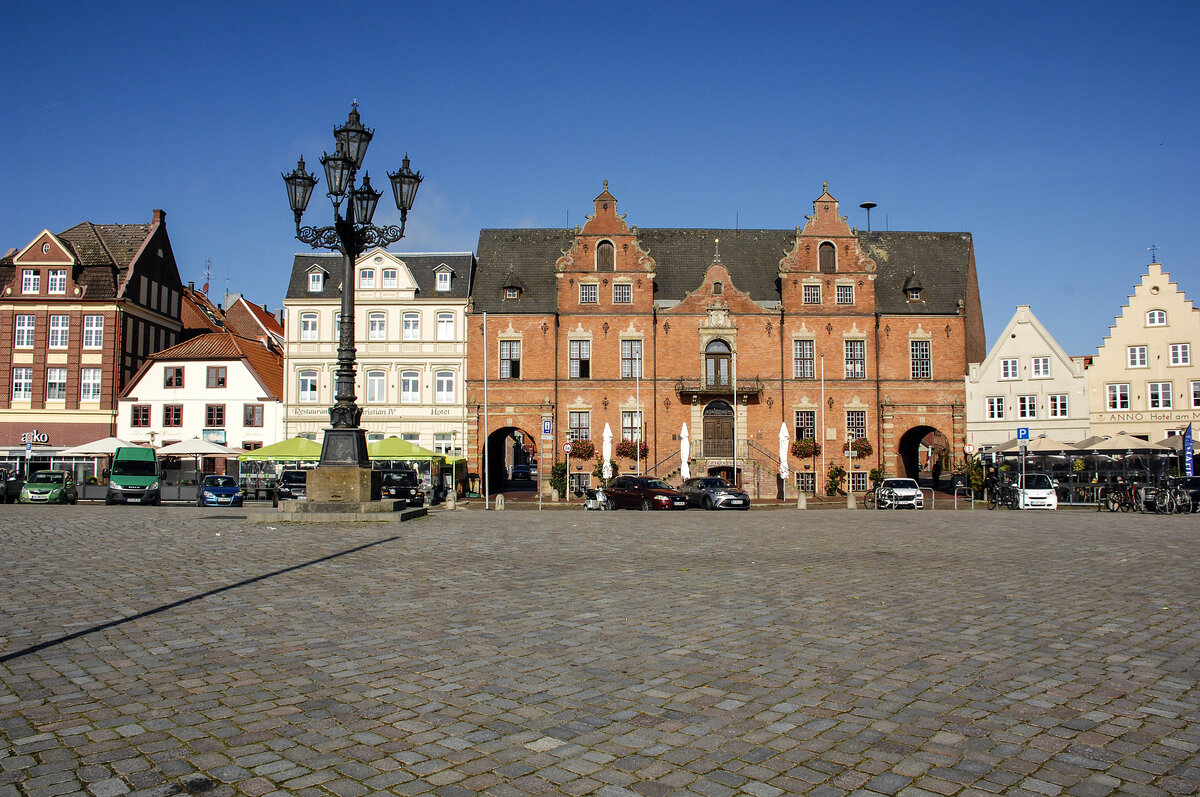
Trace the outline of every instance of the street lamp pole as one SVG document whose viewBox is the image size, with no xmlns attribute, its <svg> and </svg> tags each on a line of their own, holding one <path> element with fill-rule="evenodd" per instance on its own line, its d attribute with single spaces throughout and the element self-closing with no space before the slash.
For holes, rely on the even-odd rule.
<svg viewBox="0 0 1200 797">
<path fill-rule="evenodd" d="M 401 169 L 388 174 L 401 218 L 399 225 L 375 226 L 371 223 L 381 193 L 372 188 L 368 173 L 364 173 L 361 186 L 356 186 L 357 175 L 374 131 L 363 127 L 355 102 L 346 123 L 334 130 L 336 146 L 334 155 L 323 154 L 321 160 L 333 209 L 333 225 L 321 227 L 301 226 L 301 219 L 318 179 L 306 171 L 303 156 L 291 173 L 283 175 L 296 225 L 296 238 L 315 249 L 328 249 L 342 253 L 343 260 L 341 311 L 335 380 L 335 404 L 329 409 L 331 428 L 325 431 L 320 466 L 369 466 L 364 431 L 359 425 L 362 411 L 357 405 L 355 392 L 356 360 L 354 307 L 354 267 L 360 254 L 369 247 L 390 245 L 404 237 L 407 216 L 423 176 L 411 170 L 407 155 L 403 160 Z"/>
</svg>

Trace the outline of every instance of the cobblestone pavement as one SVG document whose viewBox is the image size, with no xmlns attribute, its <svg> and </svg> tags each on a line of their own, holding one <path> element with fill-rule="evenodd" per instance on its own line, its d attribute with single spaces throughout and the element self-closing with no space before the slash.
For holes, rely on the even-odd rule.
<svg viewBox="0 0 1200 797">
<path fill-rule="evenodd" d="M 442 512 L 405 524 L 255 526 L 221 509 L 82 507 L 4 507 L 0 523 L 0 797 L 15 795 L 313 795 L 672 795 L 887 794 L 1154 795 L 1195 793 L 1200 785 L 1199 519 L 1089 513 L 944 512 L 904 513 L 760 511 L 746 513 Z"/>
</svg>

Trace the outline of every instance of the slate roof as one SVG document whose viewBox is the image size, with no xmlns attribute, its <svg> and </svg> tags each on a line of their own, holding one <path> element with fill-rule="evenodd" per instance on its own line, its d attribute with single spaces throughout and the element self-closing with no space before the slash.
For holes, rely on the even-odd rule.
<svg viewBox="0 0 1200 797">
<path fill-rule="evenodd" d="M 638 228 L 638 242 L 656 262 L 656 301 L 676 302 L 700 285 L 705 272 L 714 260 L 714 239 L 720 239 L 720 259 L 731 275 L 734 286 L 760 303 L 777 302 L 780 297 L 776 282 L 780 261 L 795 242 L 796 230 L 761 230 Z M 972 242 L 970 233 L 893 232 L 859 232 L 859 241 L 878 263 L 877 310 L 893 314 L 956 314 L 959 299 L 967 299 Z M 554 263 L 571 245 L 573 232 L 563 229 L 484 229 L 480 234 L 473 300 L 476 312 L 553 313 L 556 309 L 557 284 Z M 923 283 L 922 302 L 909 303 L 903 291 L 904 282 L 914 271 Z M 515 283 L 523 287 L 519 300 L 504 300 L 503 287 Z"/>
<path fill-rule="evenodd" d="M 388 253 L 394 257 L 400 259 L 407 265 L 417 285 L 417 298 L 452 298 L 465 299 L 469 297 L 475 262 L 473 252 L 455 253 Z M 334 253 L 314 253 L 295 253 L 286 296 L 289 299 L 318 298 L 340 299 L 343 268 L 341 255 Z M 437 292 L 434 270 L 443 263 L 453 269 L 454 276 L 451 281 L 451 291 Z M 307 275 L 314 264 L 318 265 L 328 273 L 321 292 L 309 292 Z"/>
</svg>

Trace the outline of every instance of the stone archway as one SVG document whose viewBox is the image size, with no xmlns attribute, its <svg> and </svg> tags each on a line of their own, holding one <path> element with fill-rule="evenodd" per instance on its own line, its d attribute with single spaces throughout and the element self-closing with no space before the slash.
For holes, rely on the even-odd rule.
<svg viewBox="0 0 1200 797">
<path fill-rule="evenodd" d="M 513 466 L 534 464 L 539 467 L 536 448 L 531 451 L 530 447 L 535 445 L 535 437 L 523 428 L 515 426 L 505 426 L 492 431 L 488 436 L 486 471 L 488 488 L 492 494 L 515 488 L 510 478 Z M 536 481 L 531 483 L 522 479 L 519 484 L 530 490 L 536 490 Z M 482 474 L 480 488 L 483 489 Z M 544 479 L 550 474 L 543 474 Z"/>
<path fill-rule="evenodd" d="M 904 475 L 918 480 L 928 455 L 939 457 L 947 451 L 949 446 L 946 436 L 935 427 L 927 425 L 913 426 L 901 436 L 897 452 L 899 456 Z"/>
</svg>

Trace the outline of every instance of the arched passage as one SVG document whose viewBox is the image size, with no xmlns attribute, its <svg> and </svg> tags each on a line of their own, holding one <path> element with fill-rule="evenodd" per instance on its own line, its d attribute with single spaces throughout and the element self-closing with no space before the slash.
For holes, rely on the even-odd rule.
<svg viewBox="0 0 1200 797">
<path fill-rule="evenodd" d="M 526 478 L 512 479 L 514 469 L 518 470 L 519 477 L 522 466 L 530 466 L 536 469 L 537 461 L 534 436 L 519 427 L 509 426 L 494 430 L 488 436 L 486 472 L 488 487 L 491 493 L 523 489 L 535 491 L 537 482 Z"/>
<path fill-rule="evenodd" d="M 935 427 L 924 425 L 919 425 L 911 428 L 903 434 L 900 440 L 898 451 L 904 475 L 917 480 L 927 461 L 932 462 L 931 455 L 935 458 L 943 455 L 949 449 L 945 435 Z"/>
</svg>

